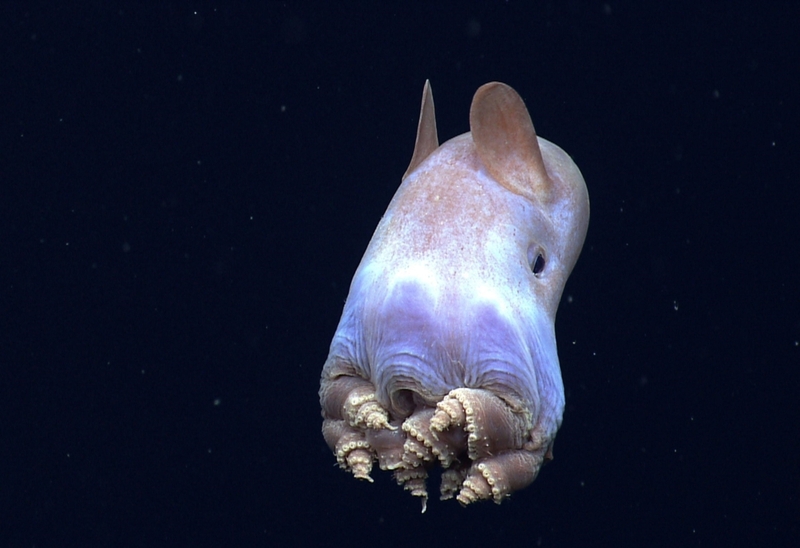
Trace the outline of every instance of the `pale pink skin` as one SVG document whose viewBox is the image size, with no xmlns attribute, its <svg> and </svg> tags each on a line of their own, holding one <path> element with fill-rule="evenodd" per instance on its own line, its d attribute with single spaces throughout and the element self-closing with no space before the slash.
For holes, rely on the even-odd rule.
<svg viewBox="0 0 800 548">
<path fill-rule="evenodd" d="M 430 88 L 426 83 L 417 146 L 410 168 L 378 227 L 355 274 L 322 374 L 320 395 L 323 412 L 323 433 L 342 467 L 367 480 L 374 460 L 394 473 L 398 482 L 425 502 L 427 469 L 437 463 L 447 469 L 442 479 L 442 498 L 456 497 L 462 504 L 489 498 L 497 502 L 534 480 L 542 463 L 551 457 L 551 447 L 563 416 L 564 396 L 554 332 L 555 315 L 564 285 L 582 247 L 590 211 L 585 185 L 576 165 L 560 148 L 536 136 L 522 100 L 511 88 L 499 83 L 486 84 L 476 94 L 471 113 L 472 130 L 438 147 Z"/>
</svg>

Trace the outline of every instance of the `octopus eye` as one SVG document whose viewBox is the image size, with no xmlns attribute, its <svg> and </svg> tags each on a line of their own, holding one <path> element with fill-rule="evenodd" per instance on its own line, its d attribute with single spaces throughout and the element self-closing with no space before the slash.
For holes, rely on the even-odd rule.
<svg viewBox="0 0 800 548">
<path fill-rule="evenodd" d="M 532 273 L 537 276 L 543 271 L 546 263 L 544 256 L 544 251 L 541 246 L 535 245 L 531 245 L 528 250 L 528 263 L 530 266 Z"/>
<path fill-rule="evenodd" d="M 545 264 L 545 260 L 542 254 L 538 254 L 531 268 L 534 275 L 540 274 L 544 268 Z"/>
</svg>

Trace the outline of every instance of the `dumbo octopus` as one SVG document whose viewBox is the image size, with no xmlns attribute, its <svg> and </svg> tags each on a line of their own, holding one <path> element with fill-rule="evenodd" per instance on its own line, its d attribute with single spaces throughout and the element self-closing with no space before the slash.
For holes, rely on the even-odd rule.
<svg viewBox="0 0 800 548">
<path fill-rule="evenodd" d="M 523 100 L 511 87 L 495 81 L 481 86 L 474 95 L 469 115 L 471 131 L 439 145 L 431 87 L 425 82 L 414 153 L 399 188 L 381 220 L 355 274 L 321 377 L 322 432 L 341 468 L 368 482 L 375 461 L 426 506 L 428 472 L 437 462 L 441 467 L 441 499 L 456 498 L 463 506 L 487 498 L 498 502 L 534 481 L 543 463 L 551 459 L 554 438 L 562 421 L 565 400 L 554 330 L 555 316 L 565 283 L 581 251 L 589 220 L 589 197 L 579 168 L 561 148 L 537 136 Z"/>
</svg>

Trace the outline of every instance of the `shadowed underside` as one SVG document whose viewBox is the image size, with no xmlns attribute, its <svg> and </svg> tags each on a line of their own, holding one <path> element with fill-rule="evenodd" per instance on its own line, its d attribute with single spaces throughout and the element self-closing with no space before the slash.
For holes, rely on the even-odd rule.
<svg viewBox="0 0 800 548">
<path fill-rule="evenodd" d="M 455 497 L 462 505 L 489 498 L 497 502 L 533 481 L 550 451 L 563 414 L 564 399 L 553 326 L 562 289 L 582 247 L 588 221 L 588 198 L 580 171 L 562 150 L 537 136 L 521 98 L 510 87 L 494 82 L 478 89 L 470 111 L 471 132 L 438 146 L 431 89 L 426 82 L 414 155 L 399 189 L 375 233 L 357 271 L 323 371 L 320 390 L 324 436 L 341 466 L 368 481 L 375 461 L 411 493 L 426 502 L 428 469 L 437 464 L 444 468 L 440 490 L 443 499 Z"/>
</svg>

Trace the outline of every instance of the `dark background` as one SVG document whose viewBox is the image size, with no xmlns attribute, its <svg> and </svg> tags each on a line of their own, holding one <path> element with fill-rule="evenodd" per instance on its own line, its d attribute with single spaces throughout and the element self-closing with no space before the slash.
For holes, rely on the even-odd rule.
<svg viewBox="0 0 800 548">
<path fill-rule="evenodd" d="M 319 2 L 163 2 L 3 3 L 0 12 L 0 547 L 348 545 L 533 546 L 797 546 L 800 490 L 800 315 L 798 221 L 799 10 L 797 2 L 533 2 L 339 3 Z M 432 500 L 427 514 L 383 472 L 371 486 L 339 471 L 319 432 L 318 378 L 353 272 L 411 157 L 423 81 L 432 81 L 442 140 L 466 131 L 472 93 L 487 80 L 505 81 L 524 97 L 539 134 L 563 147 L 583 170 L 593 213 L 585 248 L 566 290 L 556 326 L 568 405 L 554 456 L 534 484 L 499 506 L 487 503 L 466 509 Z"/>
</svg>

